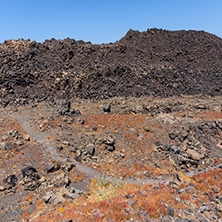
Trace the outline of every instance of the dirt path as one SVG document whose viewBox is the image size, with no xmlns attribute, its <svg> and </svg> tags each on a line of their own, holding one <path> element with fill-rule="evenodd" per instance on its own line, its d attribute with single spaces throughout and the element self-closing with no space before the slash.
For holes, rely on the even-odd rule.
<svg viewBox="0 0 222 222">
<path fill-rule="evenodd" d="M 120 179 L 109 176 L 105 173 L 101 173 L 95 169 L 92 168 L 82 164 L 80 164 L 74 160 L 70 160 L 69 158 L 65 158 L 62 156 L 56 151 L 54 143 L 52 139 L 48 139 L 49 137 L 53 132 L 50 133 L 46 131 L 42 132 L 36 131 L 34 127 L 29 125 L 30 116 L 18 114 L 19 113 L 12 113 L 14 114 L 10 114 L 10 117 L 17 119 L 22 125 L 23 129 L 34 139 L 39 143 L 43 145 L 46 152 L 50 153 L 51 157 L 56 160 L 58 161 L 65 162 L 70 162 L 75 164 L 77 170 L 81 172 L 86 174 L 88 178 L 92 179 L 93 178 L 97 178 L 105 177 L 107 180 L 119 182 L 121 180 Z M 156 179 L 139 179 L 127 178 L 123 180 L 123 182 L 131 184 L 153 184 L 164 183 L 172 181 L 172 178 Z M 200 169 L 196 169 L 189 172 L 185 174 L 185 176 L 191 178 L 198 173 L 202 173 L 207 171 L 208 170 L 212 170 L 217 168 L 218 166 L 216 165 L 212 167 L 207 167 Z"/>
</svg>

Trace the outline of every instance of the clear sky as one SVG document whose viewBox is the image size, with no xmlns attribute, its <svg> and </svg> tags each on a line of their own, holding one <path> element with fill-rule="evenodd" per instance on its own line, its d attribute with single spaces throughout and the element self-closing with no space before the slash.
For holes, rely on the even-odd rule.
<svg viewBox="0 0 222 222">
<path fill-rule="evenodd" d="M 222 38 L 222 0 L 0 0 L 0 43 L 7 39 L 16 39 L 21 38 L 35 40 L 38 42 L 42 42 L 46 39 L 54 38 L 59 39 L 63 39 L 69 37 L 78 40 L 90 41 L 93 43 L 102 43 L 115 42 L 125 35 L 130 28 L 134 30 L 145 31 L 149 28 L 159 28 L 171 30 L 178 30 L 182 29 L 189 30 L 203 30 L 215 34 Z"/>
</svg>

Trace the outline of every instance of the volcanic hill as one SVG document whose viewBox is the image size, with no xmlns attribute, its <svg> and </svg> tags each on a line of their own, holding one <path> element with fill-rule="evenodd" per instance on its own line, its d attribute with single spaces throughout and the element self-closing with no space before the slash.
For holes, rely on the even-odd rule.
<svg viewBox="0 0 222 222">
<path fill-rule="evenodd" d="M 8 40 L 0 45 L 0 84 L 1 95 L 0 97 L 1 105 L 5 106 L 8 104 L 25 104 L 31 101 L 37 101 L 50 100 L 54 98 L 69 98 L 74 97 L 100 99 L 105 99 L 117 96 L 127 96 L 140 97 L 145 95 L 157 97 L 167 97 L 172 96 L 201 94 L 206 95 L 221 95 L 222 89 L 222 39 L 214 35 L 201 31 L 171 31 L 155 29 L 151 29 L 144 32 L 129 30 L 125 37 L 114 43 L 97 45 L 91 44 L 90 42 L 76 41 L 72 39 L 57 40 L 53 39 L 47 40 L 42 43 L 22 39 L 16 40 Z"/>
</svg>

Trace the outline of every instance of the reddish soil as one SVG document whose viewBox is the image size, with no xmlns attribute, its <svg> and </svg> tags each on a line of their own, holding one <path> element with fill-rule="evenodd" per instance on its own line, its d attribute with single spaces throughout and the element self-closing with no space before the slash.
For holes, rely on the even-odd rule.
<svg viewBox="0 0 222 222">
<path fill-rule="evenodd" d="M 3 186 L 6 175 L 16 175 L 17 181 L 15 187 L 8 187 L 1 193 L 2 203 L 7 203 L 8 207 L 2 206 L 2 220 L 7 221 L 13 220 L 17 214 L 17 221 L 25 220 L 32 221 L 77 221 L 125 221 L 130 219 L 158 221 L 162 218 L 175 220 L 179 218 L 185 218 L 190 219 L 194 217 L 198 221 L 204 218 L 220 218 L 221 198 L 222 183 L 221 185 L 222 166 L 221 151 L 222 132 L 220 126 L 222 118 L 221 105 L 222 97 L 195 97 L 157 99 L 145 98 L 141 99 L 131 98 L 118 98 L 97 102 L 86 100 L 71 100 L 71 109 L 79 110 L 81 114 L 70 114 L 58 115 L 62 102 L 58 101 L 56 106 L 51 106 L 46 103 L 16 108 L 5 108 L 1 115 L 1 132 L 3 144 L 9 143 L 9 147 L 1 150 L 1 167 Z M 33 166 L 41 177 L 39 185 L 32 191 L 25 190 L 21 169 L 27 166 Z M 65 173 L 68 177 L 73 188 L 82 190 L 83 194 L 72 197 L 70 193 L 65 194 L 71 185 L 56 185 L 55 178 Z M 60 169 L 51 173 L 44 171 L 47 163 L 60 164 Z M 110 151 L 109 147 L 102 140 L 108 137 L 114 138 L 115 149 Z M 95 150 L 93 156 L 87 153 L 87 144 L 94 144 Z M 111 113 L 104 113 L 103 107 L 104 102 L 111 104 Z M 21 136 L 17 138 L 12 135 L 5 139 L 6 134 L 12 130 L 17 131 Z M 57 198 L 51 202 L 44 201 L 50 191 Z M 200 213 L 204 203 L 208 204 L 211 210 Z M 74 163 L 75 167 L 69 171 L 64 170 L 68 163 Z M 172 139 L 171 132 L 181 131 L 176 138 Z M 181 139 L 184 129 L 188 129 L 189 135 Z M 199 156 L 189 156 L 191 147 Z M 170 103 L 173 111 L 165 113 Z M 31 140 L 25 141 L 27 133 Z M 175 152 L 175 146 L 179 149 L 180 153 Z M 192 215 L 186 214 L 187 210 L 191 211 Z M 170 146 L 170 150 L 166 149 L 166 144 Z M 202 136 L 194 137 L 201 132 Z M 62 147 L 61 151 L 57 147 Z"/>
</svg>

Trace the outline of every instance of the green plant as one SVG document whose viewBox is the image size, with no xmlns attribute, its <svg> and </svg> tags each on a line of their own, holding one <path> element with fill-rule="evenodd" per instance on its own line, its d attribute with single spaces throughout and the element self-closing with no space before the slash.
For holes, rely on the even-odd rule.
<svg viewBox="0 0 222 222">
<path fill-rule="evenodd" d="M 125 188 L 126 185 L 125 184 L 122 180 L 119 180 L 115 179 L 111 180 L 107 177 L 105 175 L 101 175 L 97 180 L 94 180 L 91 190 L 91 193 L 96 196 L 95 197 L 98 203 L 99 202 L 103 200 L 107 200 L 113 197 L 118 195 L 118 191 Z"/>
<path fill-rule="evenodd" d="M 104 187 L 108 185 L 109 183 L 108 177 L 107 179 L 105 176 L 106 175 L 102 175 L 98 178 L 97 185 L 97 186 L 101 186 Z"/>
</svg>

